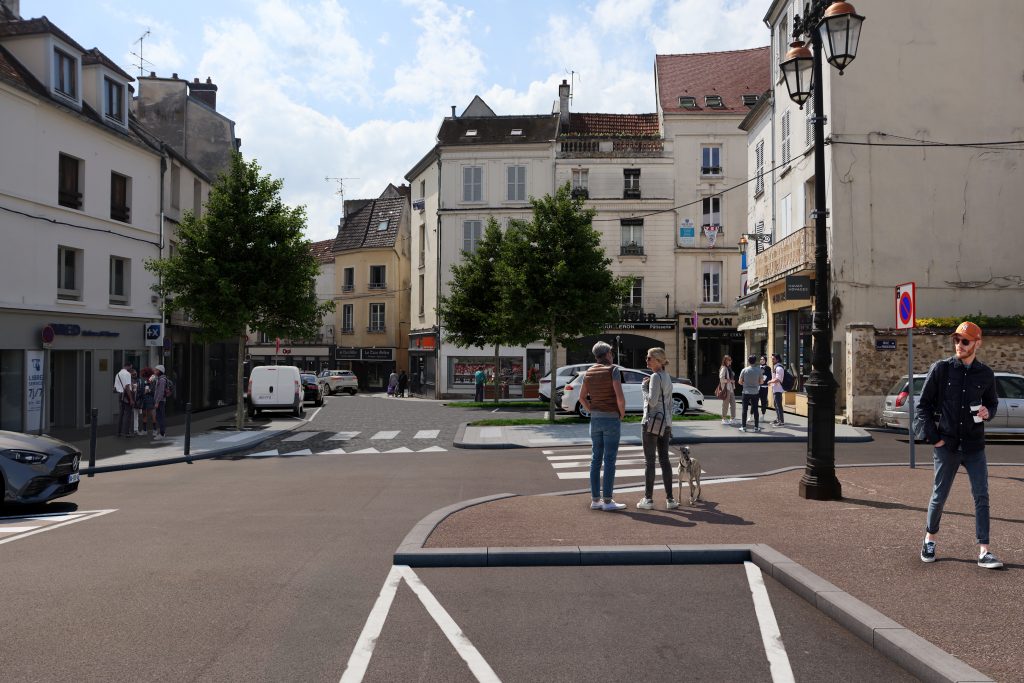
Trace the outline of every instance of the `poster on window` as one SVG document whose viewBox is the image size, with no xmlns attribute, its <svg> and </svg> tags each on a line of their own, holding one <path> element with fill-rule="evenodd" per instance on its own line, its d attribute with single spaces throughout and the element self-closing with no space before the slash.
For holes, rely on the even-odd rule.
<svg viewBox="0 0 1024 683">
<path fill-rule="evenodd" d="M 706 238 L 710 247 L 715 248 L 717 239 L 720 229 L 719 225 L 710 224 L 712 225 L 705 225 L 703 229 Z"/>
<path fill-rule="evenodd" d="M 44 350 L 26 350 L 25 355 L 26 362 L 25 381 L 25 432 L 41 428 L 44 378 L 43 367 Z"/>
</svg>

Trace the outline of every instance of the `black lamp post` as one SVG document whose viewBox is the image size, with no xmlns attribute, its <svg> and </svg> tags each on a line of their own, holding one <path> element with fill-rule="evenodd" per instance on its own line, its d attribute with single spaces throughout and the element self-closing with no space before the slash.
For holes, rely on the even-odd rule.
<svg viewBox="0 0 1024 683">
<path fill-rule="evenodd" d="M 822 79 L 822 50 L 824 45 L 826 60 L 842 72 L 856 57 L 862 18 L 847 1 L 813 0 L 806 5 L 804 17 L 794 16 L 794 39 L 784 61 L 780 64 L 791 99 L 802 107 L 813 94 L 815 206 L 812 215 L 815 221 L 815 281 L 812 338 L 812 370 L 805 385 L 808 398 L 808 450 L 806 468 L 799 485 L 800 497 L 817 500 L 836 500 L 842 497 L 841 486 L 835 474 L 835 412 L 837 383 L 831 371 L 832 322 L 830 316 L 830 285 L 826 227 L 827 210 L 825 181 L 823 92 Z M 801 35 L 810 37 L 811 51 L 801 39 Z"/>
</svg>

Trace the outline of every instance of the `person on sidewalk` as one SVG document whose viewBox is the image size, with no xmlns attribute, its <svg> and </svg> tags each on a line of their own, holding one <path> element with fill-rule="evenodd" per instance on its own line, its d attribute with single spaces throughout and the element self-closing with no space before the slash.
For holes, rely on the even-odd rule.
<svg viewBox="0 0 1024 683">
<path fill-rule="evenodd" d="M 119 415 L 117 431 L 117 437 L 126 437 L 131 436 L 131 421 L 134 402 L 131 387 L 131 372 L 133 367 L 131 362 L 125 362 L 122 368 L 115 376 L 114 389 L 118 396 L 119 408 Z"/>
<path fill-rule="evenodd" d="M 768 407 L 769 381 L 772 379 L 772 370 L 768 363 L 767 355 L 760 355 L 760 368 L 763 380 L 759 389 L 761 412 L 761 417 L 765 418 Z"/>
<path fill-rule="evenodd" d="M 398 396 L 401 398 L 405 398 L 408 387 L 409 378 L 404 369 L 403 368 L 400 372 L 398 380 Z"/>
<path fill-rule="evenodd" d="M 140 377 L 136 392 L 137 400 L 141 402 L 142 416 L 141 432 L 151 436 L 153 432 L 156 428 L 154 386 L 153 384 L 154 372 L 152 368 L 144 367 L 140 373 Z"/>
<path fill-rule="evenodd" d="M 155 379 L 153 392 L 154 398 L 154 409 L 156 424 L 159 430 L 159 438 L 165 438 L 166 418 L 165 414 L 166 408 L 166 402 L 168 385 L 164 367 L 161 363 L 155 366 Z"/>
<path fill-rule="evenodd" d="M 484 385 L 486 380 L 486 376 L 482 368 L 478 368 L 474 374 L 475 392 L 474 402 L 482 402 L 484 399 Z"/>
<path fill-rule="evenodd" d="M 784 378 L 785 372 L 780 354 L 772 354 L 773 374 L 768 383 L 771 386 L 773 394 L 773 402 L 777 416 L 776 420 L 771 423 L 774 426 L 785 426 L 783 406 L 784 384 Z"/>
<path fill-rule="evenodd" d="M 388 384 L 387 389 L 387 396 L 390 398 L 396 396 L 397 392 L 398 380 L 398 375 L 396 371 L 392 371 L 389 376 Z"/>
<path fill-rule="evenodd" d="M 720 384 L 716 396 L 722 400 L 722 424 L 731 424 L 735 419 L 735 374 L 731 368 L 732 359 L 730 355 L 725 355 L 722 360 L 719 375 Z"/>
<path fill-rule="evenodd" d="M 590 466 L 590 483 L 592 498 L 591 509 L 610 511 L 623 510 L 626 506 L 613 500 L 614 480 L 617 454 L 621 433 L 621 421 L 625 414 L 625 401 L 621 383 L 621 372 L 619 367 L 613 364 L 612 346 L 600 340 L 591 349 L 597 363 L 585 372 L 580 394 L 580 402 L 583 408 L 591 414 L 589 430 L 592 443 L 592 458 Z M 601 471 L 603 465 L 604 481 L 601 487 Z"/>
<path fill-rule="evenodd" d="M 760 432 L 758 409 L 758 401 L 763 378 L 761 369 L 757 364 L 757 357 L 752 355 L 748 357 L 748 364 L 740 373 L 739 378 L 742 394 L 742 406 L 741 413 L 742 417 L 740 431 L 746 433 L 748 407 L 753 414 L 754 432 Z"/>
<path fill-rule="evenodd" d="M 938 533 L 943 509 L 957 471 L 962 464 L 966 468 L 974 500 L 976 540 L 979 546 L 978 566 L 988 569 L 997 569 L 1004 566 L 990 550 L 989 528 L 990 520 L 984 421 L 994 419 L 998 405 L 994 374 L 989 367 L 975 357 L 982 344 L 982 331 L 975 323 L 965 321 L 958 326 L 952 336 L 955 347 L 955 356 L 934 362 L 928 371 L 915 412 L 915 436 L 933 446 L 934 482 L 926 519 L 926 532 L 920 556 L 923 563 L 935 562 L 935 538 Z M 938 412 L 939 418 L 937 425 L 934 417 Z"/>
<path fill-rule="evenodd" d="M 142 409 L 142 397 L 139 388 L 140 386 L 138 372 L 133 368 L 131 371 L 131 377 L 132 379 L 130 387 L 132 392 L 133 404 L 132 415 L 132 427 L 131 434 L 139 437 L 142 433 L 140 429 Z"/>
<path fill-rule="evenodd" d="M 663 482 L 666 493 L 666 509 L 674 509 L 680 507 L 673 495 L 673 471 L 669 456 L 669 443 L 671 438 L 672 402 L 672 380 L 666 369 L 668 362 L 664 348 L 656 347 L 648 350 L 646 360 L 647 366 L 653 374 L 643 380 L 641 387 L 644 404 L 642 424 L 646 425 L 649 419 L 658 411 L 662 411 L 665 417 L 665 428 L 661 435 L 642 430 L 642 440 L 645 462 L 645 496 L 637 504 L 638 509 L 653 510 L 653 492 L 655 477 L 655 458 L 656 452 L 661 469 Z"/>
</svg>

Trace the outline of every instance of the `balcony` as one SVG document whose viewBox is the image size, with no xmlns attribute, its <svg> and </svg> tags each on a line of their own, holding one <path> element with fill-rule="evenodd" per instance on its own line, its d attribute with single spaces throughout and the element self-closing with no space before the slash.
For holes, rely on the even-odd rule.
<svg viewBox="0 0 1024 683">
<path fill-rule="evenodd" d="M 382 324 L 380 325 L 371 325 L 367 327 L 367 332 L 374 334 L 384 334 L 386 331 L 386 327 Z"/>
<path fill-rule="evenodd" d="M 574 199 L 581 198 L 585 199 L 589 199 L 589 192 L 588 188 L 584 187 L 574 187 L 571 191 L 571 197 Z"/>
<path fill-rule="evenodd" d="M 342 287 L 342 291 L 345 292 L 353 292 L 354 290 L 354 285 L 352 284 L 344 284 Z"/>
<path fill-rule="evenodd" d="M 662 157 L 665 152 L 664 140 L 658 138 L 636 137 L 608 138 L 604 137 L 589 137 L 585 138 L 562 138 L 559 142 L 557 158 L 647 157 Z"/>
<path fill-rule="evenodd" d="M 807 270 L 813 270 L 815 257 L 814 228 L 810 226 L 802 228 L 780 240 L 770 247 L 755 256 L 755 271 L 757 275 L 759 284 L 763 286 L 783 278 L 788 275 Z"/>
<path fill-rule="evenodd" d="M 634 242 L 620 245 L 620 256 L 644 256 L 644 248 L 642 244 L 638 244 Z"/>
<path fill-rule="evenodd" d="M 701 176 L 723 176 L 723 170 L 721 166 L 701 166 Z"/>
<path fill-rule="evenodd" d="M 371 290 L 383 290 L 387 288 L 386 283 L 382 282 L 376 282 L 370 281 L 368 287 Z"/>
</svg>

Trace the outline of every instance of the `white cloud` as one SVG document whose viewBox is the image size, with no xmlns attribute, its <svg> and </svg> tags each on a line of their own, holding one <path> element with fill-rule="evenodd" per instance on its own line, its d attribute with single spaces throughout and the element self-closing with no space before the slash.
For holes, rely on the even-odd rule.
<svg viewBox="0 0 1024 683">
<path fill-rule="evenodd" d="M 676 0 L 669 4 L 661 17 L 655 21 L 650 35 L 657 53 L 665 54 L 723 51 L 768 45 L 770 41 L 770 35 L 762 20 L 768 4 L 765 0 L 736 0 L 726 3 L 721 0 Z"/>
<path fill-rule="evenodd" d="M 647 27 L 650 23 L 650 16 L 656 0 L 633 0 L 629 2 L 623 2 L 619 0 L 599 0 L 593 11 L 593 21 L 596 27 L 603 32 L 620 32 L 638 27 Z"/>
</svg>

